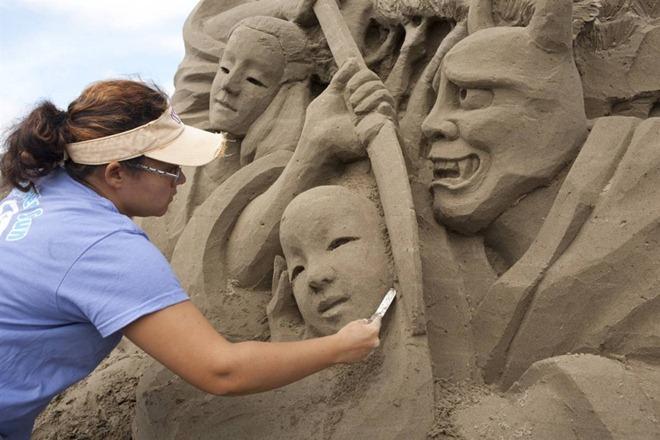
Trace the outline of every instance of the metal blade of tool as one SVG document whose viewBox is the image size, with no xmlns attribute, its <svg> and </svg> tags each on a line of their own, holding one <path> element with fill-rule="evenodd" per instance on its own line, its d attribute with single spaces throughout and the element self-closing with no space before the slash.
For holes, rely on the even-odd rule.
<svg viewBox="0 0 660 440">
<path fill-rule="evenodd" d="M 371 321 L 378 317 L 383 318 L 393 301 L 396 296 L 397 291 L 393 288 L 390 288 L 385 295 L 382 300 L 374 314 L 370 317 L 369 321 Z"/>
</svg>

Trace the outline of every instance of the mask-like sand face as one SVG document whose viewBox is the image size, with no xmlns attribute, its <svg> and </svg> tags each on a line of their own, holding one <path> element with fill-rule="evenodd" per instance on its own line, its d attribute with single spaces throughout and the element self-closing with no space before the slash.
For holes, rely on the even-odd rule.
<svg viewBox="0 0 660 440">
<path fill-rule="evenodd" d="M 313 335 L 325 335 L 333 333 L 352 320 L 369 317 L 375 310 L 387 289 L 391 286 L 392 277 L 389 272 L 388 259 L 377 212 L 374 205 L 366 198 L 360 197 L 341 187 L 326 186 L 313 189 L 302 194 L 292 201 L 285 211 L 280 228 L 280 235 L 295 298 L 309 333 Z"/>
<path fill-rule="evenodd" d="M 434 179 L 431 186 L 436 217 L 442 222 L 462 232 L 474 232 L 485 227 L 523 195 L 535 188 L 548 182 L 574 155 L 586 132 L 586 118 L 584 113 L 581 82 L 572 57 L 570 32 L 566 33 L 567 41 L 562 41 L 564 49 L 547 50 L 534 40 L 534 29 L 530 28 L 497 27 L 481 29 L 457 44 L 446 56 L 436 80 L 437 99 L 432 110 L 423 123 L 424 133 L 432 146 L 428 157 L 433 163 Z"/>
<path fill-rule="evenodd" d="M 209 118 L 213 129 L 224 131 L 237 135 L 244 135 L 252 123 L 264 112 L 279 90 L 285 64 L 285 59 L 277 38 L 272 35 L 239 25 L 233 32 L 228 41 L 212 86 Z"/>
</svg>

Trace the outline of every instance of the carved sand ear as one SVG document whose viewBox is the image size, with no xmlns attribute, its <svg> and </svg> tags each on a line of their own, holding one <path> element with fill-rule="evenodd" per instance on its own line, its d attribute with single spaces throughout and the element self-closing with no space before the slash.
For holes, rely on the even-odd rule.
<svg viewBox="0 0 660 440">
<path fill-rule="evenodd" d="M 536 0 L 535 12 L 527 28 L 533 40 L 543 49 L 547 52 L 560 52 L 572 49 L 572 0 Z"/>
<path fill-rule="evenodd" d="M 490 28 L 495 26 L 492 14 L 492 0 L 472 0 L 469 9 L 467 22 L 468 24 L 468 33 L 471 34 L 482 29 Z"/>
</svg>

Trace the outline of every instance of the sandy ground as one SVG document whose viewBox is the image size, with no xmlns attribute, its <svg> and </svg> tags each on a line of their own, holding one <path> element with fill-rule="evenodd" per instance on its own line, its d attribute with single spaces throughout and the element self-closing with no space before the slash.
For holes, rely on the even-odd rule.
<svg viewBox="0 0 660 440">
<path fill-rule="evenodd" d="M 141 375 L 152 362 L 151 358 L 128 341 L 124 339 L 117 348 L 99 366 L 91 375 L 55 398 L 37 420 L 33 434 L 33 440 L 86 439 L 98 439 L 121 440 L 131 439 L 131 424 L 133 420 L 136 400 L 135 391 Z M 442 397 L 437 399 L 435 406 L 434 426 L 427 436 L 428 439 L 438 440 L 462 438 L 453 425 L 452 418 L 457 409 L 473 404 L 492 393 L 488 388 L 466 383 L 457 384 L 441 380 L 435 382 L 435 394 Z"/>
<path fill-rule="evenodd" d="M 123 440 L 131 438 L 131 422 L 133 417 L 135 404 L 135 388 L 143 371 L 152 362 L 151 358 L 125 339 L 118 346 L 97 368 L 91 375 L 56 397 L 36 421 L 32 439 L 37 440 L 75 439 L 79 440 L 92 439 Z"/>
</svg>

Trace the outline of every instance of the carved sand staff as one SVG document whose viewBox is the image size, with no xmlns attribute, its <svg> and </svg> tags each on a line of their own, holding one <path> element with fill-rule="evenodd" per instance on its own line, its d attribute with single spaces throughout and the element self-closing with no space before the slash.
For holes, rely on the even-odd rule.
<svg viewBox="0 0 660 440">
<path fill-rule="evenodd" d="M 366 148 L 372 167 L 379 192 L 391 245 L 403 305 L 408 315 L 413 335 L 420 335 L 426 332 L 424 313 L 422 273 L 417 221 L 406 166 L 393 121 L 387 121 Z M 341 66 L 348 58 L 353 58 L 362 66 L 367 66 L 342 16 L 335 0 L 317 0 L 313 8 L 337 65 Z"/>
</svg>

